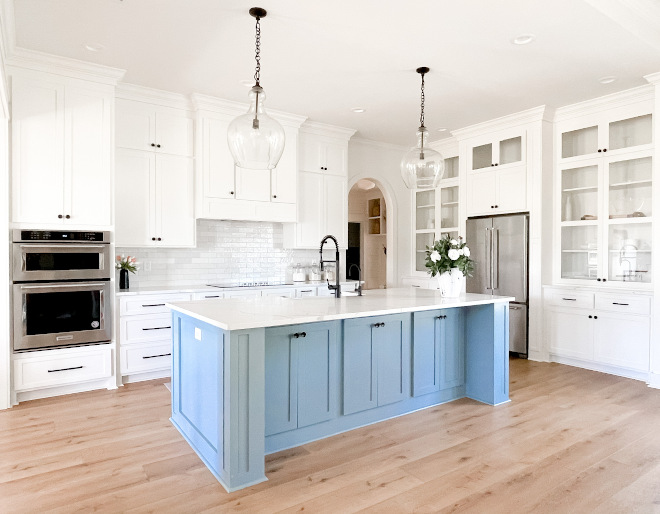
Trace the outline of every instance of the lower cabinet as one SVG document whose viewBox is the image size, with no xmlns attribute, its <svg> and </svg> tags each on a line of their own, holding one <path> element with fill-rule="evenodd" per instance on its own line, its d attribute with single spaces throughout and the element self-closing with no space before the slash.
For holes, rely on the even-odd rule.
<svg viewBox="0 0 660 514">
<path fill-rule="evenodd" d="M 593 368 L 605 367 L 610 372 L 619 370 L 619 374 L 626 376 L 637 373 L 647 373 L 649 369 L 650 336 L 651 324 L 649 296 L 615 293 L 575 291 L 567 288 L 548 288 L 545 292 L 546 318 L 546 328 L 550 353 L 556 359 L 566 358 L 579 360 Z"/>
<path fill-rule="evenodd" d="M 403 314 L 361 318 L 345 320 L 343 327 L 343 414 L 350 414 L 403 400 L 410 395 L 410 314 Z"/>
<path fill-rule="evenodd" d="M 331 419 L 336 408 L 337 386 L 338 344 L 337 339 L 339 322 L 321 322 L 317 323 L 272 328 L 266 330 L 265 365 L 265 432 L 266 436 L 315 424 Z"/>
<path fill-rule="evenodd" d="M 464 385 L 465 367 L 464 342 L 464 319 L 461 309 L 443 309 L 441 310 L 414 312 L 413 317 L 413 348 L 412 352 L 413 368 L 413 376 L 412 383 L 414 397 L 438 391 L 449 388 Z"/>
</svg>

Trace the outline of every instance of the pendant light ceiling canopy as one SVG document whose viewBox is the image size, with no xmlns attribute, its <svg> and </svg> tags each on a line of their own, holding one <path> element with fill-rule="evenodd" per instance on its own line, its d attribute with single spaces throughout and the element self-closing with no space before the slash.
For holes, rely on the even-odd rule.
<svg viewBox="0 0 660 514">
<path fill-rule="evenodd" d="M 260 20 L 267 16 L 267 10 L 257 7 L 252 7 L 248 13 L 256 19 L 256 42 L 255 57 L 256 65 L 254 78 L 256 83 L 249 92 L 250 106 L 247 113 L 234 119 L 228 127 L 227 140 L 235 164 L 240 167 L 254 169 L 271 169 L 275 168 L 283 152 L 285 144 L 285 134 L 282 126 L 265 112 L 263 105 L 265 98 L 265 93 L 260 84 Z"/>
<path fill-rule="evenodd" d="M 424 104 L 425 100 L 424 91 L 424 75 L 429 72 L 429 67 L 420 67 L 415 71 L 421 75 L 421 103 L 420 126 L 417 132 L 417 145 L 404 155 L 401 162 L 401 172 L 404 182 L 408 188 L 415 189 L 436 188 L 444 173 L 444 158 L 440 153 L 428 146 L 428 131 L 424 124 Z"/>
</svg>

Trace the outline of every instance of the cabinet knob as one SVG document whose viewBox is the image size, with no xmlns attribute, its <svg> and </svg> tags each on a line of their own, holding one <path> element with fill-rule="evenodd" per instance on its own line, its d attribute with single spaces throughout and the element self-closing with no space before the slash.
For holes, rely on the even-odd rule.
<svg viewBox="0 0 660 514">
<path fill-rule="evenodd" d="M 602 280 L 599 278 L 595 279 L 600 282 Z"/>
<path fill-rule="evenodd" d="M 496 208 L 498 208 L 498 205 L 493 206 Z"/>
<path fill-rule="evenodd" d="M 159 148 L 162 146 L 160 144 L 156 144 L 156 147 Z"/>
<path fill-rule="evenodd" d="M 589 315 L 588 318 L 591 319 L 592 319 L 592 315 Z"/>
<path fill-rule="evenodd" d="M 150 146 L 152 147 L 155 147 L 155 144 L 153 143 L 152 142 Z"/>
<path fill-rule="evenodd" d="M 493 163 L 491 163 L 491 167 L 495 166 L 495 164 Z"/>
<path fill-rule="evenodd" d="M 153 242 L 154 241 L 157 239 L 154 237 L 151 238 Z"/>
<path fill-rule="evenodd" d="M 597 152 L 600 153 L 602 152 L 602 149 L 598 149 Z"/>
<path fill-rule="evenodd" d="M 301 335 L 301 337 L 305 338 L 306 336 L 306 332 L 302 332 Z"/>
<path fill-rule="evenodd" d="M 604 150 L 603 148 L 603 152 L 607 152 L 607 151 L 606 147 Z"/>
<path fill-rule="evenodd" d="M 273 198 L 277 198 L 277 195 L 273 195 Z"/>
<path fill-rule="evenodd" d="M 602 279 L 603 283 L 604 282 L 608 280 L 605 278 Z"/>
<path fill-rule="evenodd" d="M 58 216 L 59 219 L 62 219 L 63 217 L 62 213 L 61 215 L 60 213 Z"/>
<path fill-rule="evenodd" d="M 598 319 L 598 316 L 596 315 L 594 315 L 594 319 Z"/>
<path fill-rule="evenodd" d="M 162 240 L 159 236 L 157 239 L 157 241 L 161 241 Z"/>
<path fill-rule="evenodd" d="M 495 163 L 495 166 L 498 166 L 498 163 Z"/>
<path fill-rule="evenodd" d="M 293 336 L 295 338 L 299 338 L 300 336 L 300 334 L 298 333 L 294 333 Z"/>
<path fill-rule="evenodd" d="M 66 216 L 65 214 L 65 218 L 67 219 L 70 219 L 71 217 L 71 216 L 67 214 Z"/>
<path fill-rule="evenodd" d="M 234 191 L 230 191 L 230 195 L 234 195 Z"/>
</svg>

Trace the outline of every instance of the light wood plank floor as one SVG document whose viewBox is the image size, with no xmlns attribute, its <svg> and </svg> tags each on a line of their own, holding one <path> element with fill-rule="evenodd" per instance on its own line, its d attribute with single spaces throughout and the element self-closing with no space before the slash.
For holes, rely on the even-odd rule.
<svg viewBox="0 0 660 514">
<path fill-rule="evenodd" d="M 247 512 L 371 512 L 586 513 L 660 512 L 660 392 L 636 381 L 561 365 L 511 360 L 511 403 L 494 408 L 467 399 L 453 402 L 269 456 L 266 463 L 268 482 L 228 495 L 169 422 L 170 406 L 169 393 L 161 381 L 132 384 L 116 391 L 98 391 L 29 402 L 0 413 L 0 512 Z"/>
</svg>

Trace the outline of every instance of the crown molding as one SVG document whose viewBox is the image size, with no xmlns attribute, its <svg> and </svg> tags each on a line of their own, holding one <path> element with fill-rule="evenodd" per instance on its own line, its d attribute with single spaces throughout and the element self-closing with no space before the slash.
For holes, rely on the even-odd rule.
<svg viewBox="0 0 660 514">
<path fill-rule="evenodd" d="M 195 110 L 208 112 L 220 115 L 223 117 L 229 117 L 233 118 L 246 113 L 249 106 L 249 104 L 219 98 L 207 95 L 196 93 L 191 94 L 192 104 Z M 284 125 L 295 128 L 300 128 L 303 123 L 307 120 L 307 117 L 276 110 L 268 108 L 267 112 L 271 116 Z"/>
<path fill-rule="evenodd" d="M 6 57 L 6 65 L 30 70 L 57 74 L 79 79 L 116 86 L 125 74 L 124 70 L 82 61 L 17 47 Z"/>
<path fill-rule="evenodd" d="M 429 143 L 430 147 L 439 152 L 445 157 L 452 156 L 457 156 L 459 153 L 459 144 L 457 138 L 453 137 L 445 138 Z"/>
<path fill-rule="evenodd" d="M 126 84 L 122 83 L 117 86 L 116 91 L 116 98 L 126 100 L 137 101 L 157 104 L 161 106 L 170 107 L 178 109 L 192 110 L 192 104 L 188 96 L 182 94 L 131 84 Z"/>
<path fill-rule="evenodd" d="M 361 144 L 365 145 L 389 150 L 392 150 L 403 153 L 409 149 L 407 146 L 384 142 L 368 139 L 361 137 L 352 137 L 350 140 L 350 144 Z"/>
<path fill-rule="evenodd" d="M 655 85 L 660 84 L 660 72 L 656 72 L 656 73 L 645 75 L 644 78 L 646 80 L 651 84 Z"/>
<path fill-rule="evenodd" d="M 542 121 L 552 121 L 553 110 L 543 105 L 537 107 L 484 122 L 476 124 L 463 128 L 451 131 L 452 136 L 461 139 L 465 139 L 488 132 L 518 127 L 524 124 Z"/>
<path fill-rule="evenodd" d="M 349 140 L 356 133 L 355 129 L 346 128 L 308 120 L 301 127 L 301 131 L 307 133 L 321 136 L 332 137 L 343 140 Z"/>
<path fill-rule="evenodd" d="M 607 109 L 612 109 L 628 105 L 632 103 L 645 102 L 652 103 L 655 95 L 654 87 L 650 84 L 606 95 L 582 102 L 558 108 L 555 115 L 555 121 L 562 121 L 576 117 L 595 113 Z M 660 78 L 660 72 L 658 74 L 658 78 Z"/>
</svg>

